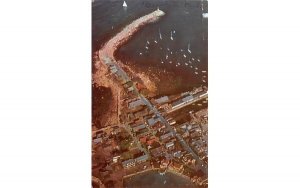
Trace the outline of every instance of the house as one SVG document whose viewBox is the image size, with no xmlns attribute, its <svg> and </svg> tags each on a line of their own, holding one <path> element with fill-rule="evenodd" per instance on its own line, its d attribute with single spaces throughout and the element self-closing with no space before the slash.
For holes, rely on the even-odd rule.
<svg viewBox="0 0 300 188">
<path fill-rule="evenodd" d="M 141 125 L 134 126 L 133 129 L 134 132 L 137 132 L 142 129 L 146 128 L 146 125 L 144 124 L 139 124 Z"/>
<path fill-rule="evenodd" d="M 183 170 L 183 165 L 180 163 L 176 161 L 174 161 L 172 162 L 172 166 L 176 171 L 180 171 Z"/>
<path fill-rule="evenodd" d="M 162 156 L 164 154 L 164 150 L 163 146 L 162 146 L 155 148 L 151 150 L 150 151 L 151 154 L 154 158 Z"/>
<path fill-rule="evenodd" d="M 92 141 L 97 144 L 97 143 L 102 142 L 103 139 L 101 138 L 97 138 Z"/>
<path fill-rule="evenodd" d="M 174 142 L 169 142 L 165 144 L 166 149 L 171 150 L 175 148 Z"/>
<path fill-rule="evenodd" d="M 134 88 L 132 86 L 128 88 L 129 93 L 130 92 L 134 91 Z"/>
<path fill-rule="evenodd" d="M 183 155 L 181 151 L 180 150 L 178 151 L 174 151 L 173 156 L 177 158 L 183 157 L 181 156 Z"/>
<path fill-rule="evenodd" d="M 156 123 L 151 127 L 152 129 L 160 131 L 160 130 L 165 128 L 165 125 L 160 123 L 161 122 L 158 122 Z"/>
<path fill-rule="evenodd" d="M 158 138 L 153 136 L 147 141 L 147 145 L 151 145 L 155 142 L 159 140 L 156 139 Z"/>
<path fill-rule="evenodd" d="M 145 136 L 141 137 L 139 139 L 140 142 L 145 144 L 147 141 L 147 137 Z"/>
<path fill-rule="evenodd" d="M 143 101 L 140 99 L 133 101 L 128 103 L 128 108 L 132 109 L 142 105 L 145 105 Z"/>
<path fill-rule="evenodd" d="M 147 108 L 142 109 L 144 110 L 140 110 L 134 113 L 134 115 L 136 118 L 140 117 L 144 117 L 145 116 L 149 114 L 147 113 L 149 113 Z"/>
<path fill-rule="evenodd" d="M 119 155 L 115 156 L 113 158 L 113 163 L 115 163 L 119 160 L 121 156 Z"/>
<path fill-rule="evenodd" d="M 169 97 L 167 96 L 163 96 L 165 97 L 161 97 L 155 100 L 156 103 L 161 104 L 169 102 Z"/>
<path fill-rule="evenodd" d="M 160 121 L 159 118 L 155 118 L 153 117 L 149 119 L 147 119 L 147 123 L 150 127 L 154 125 L 156 123 Z"/>
<path fill-rule="evenodd" d="M 165 134 L 159 137 L 161 138 L 159 139 L 163 140 L 170 137 L 173 137 L 173 133 L 171 132 L 169 132 Z"/>
<path fill-rule="evenodd" d="M 133 159 L 128 159 L 130 160 L 123 161 L 122 164 L 123 168 L 129 168 L 135 166 L 135 160 Z"/>
<path fill-rule="evenodd" d="M 138 157 L 135 159 L 136 163 L 140 163 L 145 162 L 149 159 L 149 157 L 146 153 L 145 155 L 143 155 L 139 157 Z"/>
</svg>

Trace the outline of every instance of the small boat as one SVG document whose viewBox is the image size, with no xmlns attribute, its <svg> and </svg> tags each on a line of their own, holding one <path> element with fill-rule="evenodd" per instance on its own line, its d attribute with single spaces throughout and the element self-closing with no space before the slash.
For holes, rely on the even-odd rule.
<svg viewBox="0 0 300 188">
<path fill-rule="evenodd" d="M 206 71 L 202 71 L 202 73 L 206 73 Z"/>
<path fill-rule="evenodd" d="M 185 63 L 186 66 L 189 64 Z"/>
<path fill-rule="evenodd" d="M 198 62 L 200 62 L 200 59 L 197 59 Z"/>
<path fill-rule="evenodd" d="M 147 44 L 151 44 L 150 43 L 147 39 Z"/>
<path fill-rule="evenodd" d="M 193 66 L 190 66 L 190 68 L 193 68 Z"/>
<path fill-rule="evenodd" d="M 169 50 L 171 49 L 167 48 L 168 51 L 171 51 Z"/>
<path fill-rule="evenodd" d="M 171 35 L 170 39 L 173 40 L 172 32 L 171 30 Z"/>
<path fill-rule="evenodd" d="M 140 55 L 142 55 L 141 51 L 139 54 Z"/>
<path fill-rule="evenodd" d="M 178 65 L 181 65 L 179 62 Z"/>
<path fill-rule="evenodd" d="M 192 58 L 192 62 L 193 61 L 196 59 Z"/>
<path fill-rule="evenodd" d="M 156 42 L 158 41 L 154 40 L 155 43 L 158 43 Z"/>
<path fill-rule="evenodd" d="M 123 5 L 123 7 L 127 7 L 127 4 L 124 0 Z"/>
<path fill-rule="evenodd" d="M 180 49 L 181 52 L 183 52 L 183 49 Z"/>
<path fill-rule="evenodd" d="M 198 70 L 197 66 L 196 68 L 195 66 L 195 70 Z"/>
<path fill-rule="evenodd" d="M 164 184 L 166 184 L 166 180 L 165 179 Z"/>
<path fill-rule="evenodd" d="M 162 40 L 162 36 L 159 28 L 159 34 L 160 40 Z"/>
<path fill-rule="evenodd" d="M 172 54 L 172 50 L 170 53 Z"/>
<path fill-rule="evenodd" d="M 187 55 L 183 54 L 184 58 L 186 58 L 186 56 Z"/>
<path fill-rule="evenodd" d="M 169 61 L 170 64 L 172 64 L 172 61 Z"/>
<path fill-rule="evenodd" d="M 188 52 L 191 53 L 190 46 L 190 42 L 188 45 Z"/>
<path fill-rule="evenodd" d="M 195 72 L 196 76 L 198 73 L 199 72 Z"/>
<path fill-rule="evenodd" d="M 168 59 L 168 55 L 166 55 L 166 59 Z"/>
<path fill-rule="evenodd" d="M 189 61 L 190 64 L 193 64 L 191 63 L 193 62 Z"/>
<path fill-rule="evenodd" d="M 165 62 L 161 61 L 162 64 Z"/>
<path fill-rule="evenodd" d="M 148 46 L 144 47 L 148 50 L 149 49 Z"/>
</svg>

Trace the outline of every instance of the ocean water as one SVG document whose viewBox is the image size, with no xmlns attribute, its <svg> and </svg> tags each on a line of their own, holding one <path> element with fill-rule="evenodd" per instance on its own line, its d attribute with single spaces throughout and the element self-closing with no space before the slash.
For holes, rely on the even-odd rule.
<svg viewBox="0 0 300 188">
<path fill-rule="evenodd" d="M 184 178 L 172 173 L 167 172 L 165 175 L 160 175 L 158 172 L 154 171 L 150 171 L 128 178 L 127 177 L 124 181 L 124 187 L 127 188 L 142 188 L 140 187 L 147 188 L 196 188 L 196 184 L 195 186 L 189 179 Z"/>
<path fill-rule="evenodd" d="M 158 22 L 149 24 L 144 27 L 137 33 L 125 44 L 117 51 L 116 55 L 118 59 L 143 69 L 150 67 L 154 67 L 173 73 L 186 82 L 178 86 L 180 90 L 186 90 L 196 86 L 208 84 L 202 82 L 203 71 L 207 71 L 208 67 L 208 36 L 207 32 L 208 18 L 203 18 L 202 13 L 207 13 L 207 1 L 159 0 L 127 0 L 127 8 L 122 8 L 123 0 L 98 0 L 93 4 L 92 11 L 92 31 L 93 51 L 98 49 L 110 38 L 120 31 L 124 27 L 134 20 L 151 12 L 158 8 L 167 13 Z M 171 32 L 173 39 L 171 41 Z"/>
</svg>

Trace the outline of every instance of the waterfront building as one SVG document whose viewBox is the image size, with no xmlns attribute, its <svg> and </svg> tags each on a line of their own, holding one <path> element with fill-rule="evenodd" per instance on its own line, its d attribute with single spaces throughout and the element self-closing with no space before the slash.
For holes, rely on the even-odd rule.
<svg viewBox="0 0 300 188">
<path fill-rule="evenodd" d="M 146 153 L 145 155 L 143 155 L 139 157 L 138 157 L 135 159 L 136 163 L 140 163 L 145 162 L 149 159 L 149 157 Z"/>
<path fill-rule="evenodd" d="M 123 168 L 129 168 L 135 166 L 135 160 L 133 159 L 128 159 L 130 160 L 123 161 L 122 164 Z"/>
<path fill-rule="evenodd" d="M 192 95 L 187 95 L 187 96 L 176 101 L 172 103 L 172 109 L 176 108 L 188 103 L 189 102 L 193 101 L 193 99 L 194 99 Z"/>
<path fill-rule="evenodd" d="M 161 104 L 169 102 L 169 97 L 168 96 L 164 96 L 164 97 L 159 98 L 155 100 L 156 103 Z"/>
</svg>

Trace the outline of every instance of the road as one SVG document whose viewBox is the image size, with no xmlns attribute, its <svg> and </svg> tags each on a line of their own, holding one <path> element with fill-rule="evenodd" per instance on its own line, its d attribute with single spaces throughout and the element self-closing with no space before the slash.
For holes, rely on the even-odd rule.
<svg viewBox="0 0 300 188">
<path fill-rule="evenodd" d="M 137 137 L 133 135 L 131 130 L 130 126 L 126 124 L 127 125 L 122 125 L 123 129 L 124 127 L 126 131 L 130 134 L 133 139 L 133 140 L 137 145 L 139 149 L 149 156 L 150 156 L 148 151 L 143 147 L 142 146 L 140 143 L 140 141 L 136 138 Z"/>
<path fill-rule="evenodd" d="M 159 111 L 157 109 L 154 105 L 152 105 L 148 99 L 141 94 L 139 92 L 137 88 L 133 84 L 134 91 L 133 91 L 143 102 L 150 110 L 154 112 L 154 113 L 167 128 L 167 129 L 173 133 L 173 134 L 178 140 L 185 150 L 192 154 L 192 155 L 195 159 L 197 162 L 196 168 L 201 170 L 202 172 L 207 174 L 207 166 L 199 157 L 190 147 L 181 136 L 182 135 L 177 134 L 170 124 L 169 124 Z M 127 81 L 131 81 L 131 80 L 125 71 L 116 63 L 108 58 L 109 59 L 104 58 L 110 62 L 108 63 L 115 65 L 118 70 L 121 74 L 123 79 Z M 128 125 L 123 126 L 131 135 L 138 146 L 141 150 L 148 154 L 147 150 L 141 146 L 140 142 L 139 141 L 132 133 Z M 207 96 L 207 93 L 200 96 L 194 100 L 190 102 L 192 103 L 196 101 L 195 100 L 199 100 L 203 98 L 203 96 Z M 189 104 L 191 103 L 187 103 L 187 105 Z"/>
<path fill-rule="evenodd" d="M 176 134 L 175 130 L 171 127 L 171 126 L 165 119 L 157 109 L 150 103 L 148 99 L 146 99 L 143 95 L 139 94 L 140 99 L 144 102 L 144 104 L 148 106 L 150 110 L 152 110 L 155 114 L 160 120 L 161 122 L 165 124 L 168 130 L 172 132 L 175 137 L 176 135 L 176 137 L 185 150 L 192 154 L 192 155 L 195 159 L 197 162 L 196 168 L 201 170 L 203 173 L 207 174 L 207 166 L 199 157 L 190 147 L 181 136 L 180 134 Z"/>
</svg>

